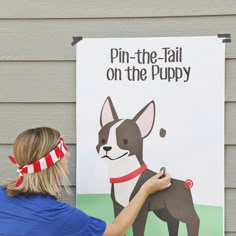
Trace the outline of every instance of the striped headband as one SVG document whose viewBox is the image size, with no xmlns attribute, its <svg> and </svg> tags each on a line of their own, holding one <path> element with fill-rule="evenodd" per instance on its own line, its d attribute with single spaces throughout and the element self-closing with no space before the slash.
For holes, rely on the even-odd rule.
<svg viewBox="0 0 236 236">
<path fill-rule="evenodd" d="M 9 158 L 12 162 L 18 166 L 17 172 L 20 174 L 16 183 L 16 187 L 20 186 L 23 180 L 23 173 L 34 173 L 39 172 L 48 168 L 54 164 L 62 158 L 68 150 L 68 147 L 65 145 L 63 137 L 60 137 L 60 141 L 59 143 L 51 152 L 47 154 L 43 157 L 30 164 L 26 165 L 22 167 L 19 166 L 14 158 L 15 157 L 9 156 Z"/>
</svg>

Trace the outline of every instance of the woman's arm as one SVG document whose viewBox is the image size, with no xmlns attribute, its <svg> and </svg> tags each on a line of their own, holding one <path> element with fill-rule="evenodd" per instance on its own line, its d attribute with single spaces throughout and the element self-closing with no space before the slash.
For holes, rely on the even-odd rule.
<svg viewBox="0 0 236 236">
<path fill-rule="evenodd" d="M 145 201 L 149 195 L 157 191 L 160 191 L 170 186 L 171 185 L 170 180 L 170 176 L 166 173 L 164 178 L 160 178 L 163 174 L 162 170 L 161 172 L 151 178 L 144 183 L 138 192 L 128 205 L 125 207 L 115 219 L 112 223 L 107 223 L 106 228 L 106 229 L 103 235 L 106 236 L 122 236 L 126 233 L 129 228 L 133 223 L 137 216 Z"/>
</svg>

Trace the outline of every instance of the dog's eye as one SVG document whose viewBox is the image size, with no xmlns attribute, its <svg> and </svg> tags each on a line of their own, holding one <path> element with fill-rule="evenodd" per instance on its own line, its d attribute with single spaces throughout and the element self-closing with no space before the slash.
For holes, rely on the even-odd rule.
<svg viewBox="0 0 236 236">
<path fill-rule="evenodd" d="M 124 139 L 123 142 L 126 146 L 128 144 L 128 140 L 126 139 Z"/>
<path fill-rule="evenodd" d="M 102 138 L 102 144 L 105 144 L 106 142 L 105 138 Z"/>
</svg>

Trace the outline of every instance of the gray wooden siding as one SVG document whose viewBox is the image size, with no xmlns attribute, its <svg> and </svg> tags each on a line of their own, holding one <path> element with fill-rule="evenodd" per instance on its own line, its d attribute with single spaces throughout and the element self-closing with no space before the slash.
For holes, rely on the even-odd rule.
<svg viewBox="0 0 236 236">
<path fill-rule="evenodd" d="M 76 154 L 75 143 L 76 132 L 75 127 L 75 47 L 71 46 L 72 36 L 95 37 L 139 37 L 192 36 L 216 35 L 220 33 L 231 33 L 232 43 L 226 44 L 226 71 L 225 96 L 225 236 L 236 236 L 236 125 L 236 1 L 206 0 L 194 1 L 184 0 L 180 1 L 174 0 L 148 0 L 144 1 L 138 0 L 123 1 L 105 0 L 100 1 L 92 0 L 65 1 L 61 0 L 40 1 L 32 0 L 12 0 L 6 1 L 0 0 L 0 148 L 0 181 L 10 176 L 16 177 L 15 167 L 7 160 L 7 156 L 12 153 L 12 144 L 17 134 L 27 128 L 38 126 L 50 126 L 60 129 L 71 151 L 70 170 L 70 178 L 74 194 L 70 196 L 64 195 L 65 201 L 75 206 L 75 158 Z"/>
<path fill-rule="evenodd" d="M 95 37 L 145 37 L 186 36 L 203 36 L 216 35 L 220 33 L 231 33 L 232 37 L 236 34 L 236 15 L 218 16 L 170 17 L 128 18 L 76 19 L 0 19 L 0 38 L 1 42 L 0 49 L 0 61 L 49 61 L 69 61 L 75 59 L 75 48 L 71 47 L 72 36 Z M 233 39 L 232 43 L 228 44 L 226 50 L 226 58 L 235 58 L 236 52 L 236 43 Z M 18 46 L 14 46 L 17 42 Z"/>
<path fill-rule="evenodd" d="M 0 18 L 103 18 L 126 17 L 160 17 L 187 16 L 218 15 L 230 15 L 235 14 L 236 7 L 234 0 L 228 0 L 224 1 L 220 0 L 207 0 L 203 1 L 183 0 L 160 0 L 156 1 L 150 0 L 130 0 L 128 1 L 124 0 L 118 1 L 104 0 L 100 1 L 90 0 L 67 0 L 66 2 L 62 0 L 54 0 L 46 1 L 48 0 L 39 1 L 23 0 L 19 1 L 15 0 L 10 0 L 6 2 L 1 0 L 5 5 L 1 5 L 0 14 Z"/>
</svg>

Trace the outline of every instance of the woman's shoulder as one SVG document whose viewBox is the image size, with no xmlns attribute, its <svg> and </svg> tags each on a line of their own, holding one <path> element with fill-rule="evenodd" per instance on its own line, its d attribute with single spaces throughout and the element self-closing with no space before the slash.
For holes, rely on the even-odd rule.
<svg viewBox="0 0 236 236">
<path fill-rule="evenodd" d="M 52 209 L 57 215 L 61 215 L 61 216 L 63 215 L 69 217 L 67 216 L 79 217 L 86 218 L 87 216 L 88 215 L 79 209 L 66 203 L 67 202 L 59 201 L 55 201 Z"/>
<path fill-rule="evenodd" d="M 50 208 L 57 207 L 58 203 L 54 198 L 48 195 L 38 194 L 22 194 L 14 196 L 8 196 L 7 191 L 5 187 L 1 185 L 0 188 L 0 198 L 2 202 L 3 203 L 8 205 L 8 206 L 12 205 L 14 208 L 15 204 L 17 207 L 22 207 L 22 208 L 35 210 L 46 209 Z M 25 202 L 24 203 L 24 204 L 21 203 Z"/>
<path fill-rule="evenodd" d="M 63 229 L 65 229 L 65 235 L 68 230 L 72 233 L 70 234 L 77 232 L 76 236 L 77 235 L 102 235 L 104 232 L 106 227 L 106 223 L 102 220 L 88 215 L 84 212 L 79 209 L 72 206 L 66 203 L 60 202 L 58 202 L 56 208 L 54 208 L 55 214 L 52 214 L 57 218 L 53 219 L 60 225 L 64 225 Z M 63 232 L 62 235 L 64 235 Z"/>
</svg>

